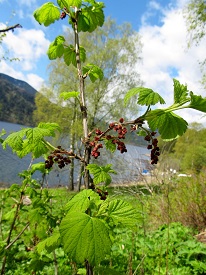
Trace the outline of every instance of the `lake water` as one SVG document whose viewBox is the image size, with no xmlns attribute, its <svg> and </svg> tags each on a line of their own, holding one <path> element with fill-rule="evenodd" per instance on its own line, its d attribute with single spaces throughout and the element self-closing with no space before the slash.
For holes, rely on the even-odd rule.
<svg viewBox="0 0 206 275">
<path fill-rule="evenodd" d="M 113 154 L 109 152 L 102 154 L 103 150 L 101 151 L 102 157 L 107 162 L 103 162 L 103 165 L 110 163 L 114 165 L 111 167 L 119 173 L 116 175 L 112 175 L 113 182 L 127 182 L 133 180 L 137 180 L 141 174 L 143 170 L 148 169 L 149 157 L 149 151 L 145 147 L 141 147 L 137 146 L 127 145 L 128 153 L 120 154 L 118 151 Z M 21 159 L 16 156 L 9 147 L 5 151 L 0 145 L 0 183 L 11 184 L 16 183 L 20 183 L 21 181 L 20 177 L 17 174 L 23 170 L 27 170 L 30 164 L 31 160 L 31 155 L 26 156 Z M 68 185 L 69 165 L 65 169 L 59 170 L 56 167 L 50 174 L 47 179 L 50 186 L 63 185 Z M 8 134 L 12 132 L 20 130 L 24 126 L 16 124 L 4 122 L 0 122 L 0 130 L 5 129 Z M 41 176 L 39 172 L 33 177 L 41 180 Z M 77 167 L 75 173 L 75 179 L 77 178 L 78 170 L 78 162 L 76 162 Z M 34 162 L 43 161 L 43 159 L 38 159 Z"/>
</svg>

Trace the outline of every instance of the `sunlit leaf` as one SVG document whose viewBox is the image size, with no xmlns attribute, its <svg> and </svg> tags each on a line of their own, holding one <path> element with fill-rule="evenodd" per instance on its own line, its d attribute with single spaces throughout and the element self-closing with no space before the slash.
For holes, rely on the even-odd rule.
<svg viewBox="0 0 206 275">
<path fill-rule="evenodd" d="M 11 134 L 7 137 L 3 143 L 3 147 L 6 148 L 6 145 L 9 145 L 16 154 L 21 158 L 30 153 L 32 153 L 33 157 L 36 158 L 40 157 L 43 154 L 47 153 L 48 149 L 44 141 L 44 137 L 46 137 L 55 136 L 55 132 L 56 130 L 60 131 L 59 125 L 56 123 L 41 123 L 37 126 L 39 127 L 29 128 L 25 128 L 17 132 Z"/>
<path fill-rule="evenodd" d="M 65 48 L 64 53 L 64 59 L 65 63 L 69 66 L 72 63 L 76 68 L 76 54 L 75 49 L 73 45 L 69 45 L 69 47 Z M 81 62 L 84 62 L 86 58 L 86 52 L 84 48 L 80 46 L 80 58 Z"/>
<path fill-rule="evenodd" d="M 154 105 L 158 103 L 163 104 L 165 104 L 165 102 L 163 98 L 157 93 L 155 92 L 151 89 L 142 87 L 137 87 L 139 88 L 133 88 L 128 91 L 125 96 L 124 100 L 125 106 L 131 98 L 135 96 L 139 97 L 138 98 L 137 103 L 141 105 L 147 105 L 145 106 Z"/>
<path fill-rule="evenodd" d="M 73 91 L 69 92 L 62 92 L 60 93 L 60 97 L 64 99 L 64 100 L 68 100 L 70 98 L 77 98 L 79 94 L 79 92 Z"/>
<path fill-rule="evenodd" d="M 41 122 L 40 122 L 38 125 L 38 128 L 46 129 L 49 130 L 49 136 L 55 136 L 55 133 L 56 131 L 61 132 L 61 129 L 59 125 L 58 124 L 58 123 Z"/>
<path fill-rule="evenodd" d="M 39 242 L 36 247 L 37 251 L 39 254 L 44 250 L 45 250 L 50 253 L 50 252 L 54 251 L 58 246 L 59 248 L 60 242 L 60 234 L 59 232 L 55 232 L 53 235 L 44 240 Z"/>
<path fill-rule="evenodd" d="M 59 58 L 63 55 L 64 51 L 64 47 L 63 42 L 64 44 L 65 40 L 63 36 L 59 36 L 51 43 L 47 52 L 47 54 L 50 60 L 55 60 L 53 59 Z"/>
<path fill-rule="evenodd" d="M 118 199 L 117 199 L 109 202 L 108 209 L 108 217 L 110 217 L 116 225 L 120 223 L 123 226 L 128 227 L 132 227 L 136 225 L 138 221 L 139 216 L 138 216 L 137 212 L 134 207 L 131 206 L 128 202 Z"/>
<path fill-rule="evenodd" d="M 92 217 L 84 213 L 77 212 L 73 212 L 66 215 L 66 216 L 62 221 L 60 227 L 60 233 L 64 247 L 64 251 L 68 254 L 69 258 L 78 263 L 84 263 L 86 258 L 91 265 L 96 265 L 105 259 L 106 255 L 109 255 L 110 253 L 112 243 L 110 239 L 109 234 L 108 228 L 102 220 Z"/>
<path fill-rule="evenodd" d="M 106 149 L 112 152 L 112 153 L 116 151 L 116 144 L 113 143 L 111 139 L 107 140 L 106 138 L 104 141 Z"/>
<path fill-rule="evenodd" d="M 94 184 L 105 183 L 107 185 L 111 183 L 112 177 L 111 179 L 110 173 L 115 173 L 117 172 L 112 169 L 111 170 L 111 166 L 113 165 L 109 164 L 105 166 L 100 166 L 96 164 L 88 164 L 86 168 L 87 169 L 89 170 L 92 175 L 93 173 L 93 182 Z"/>
<path fill-rule="evenodd" d="M 89 190 L 85 189 L 76 195 L 66 204 L 65 209 L 68 211 L 85 212 L 88 208 L 93 200 L 99 200 L 99 195 L 92 190 L 90 188 Z"/>
<path fill-rule="evenodd" d="M 165 102 L 163 98 L 157 93 L 152 90 L 153 89 L 145 88 L 139 88 L 139 95 L 137 103 L 144 106 L 144 105 L 148 106 L 150 105 L 154 105 L 158 103 L 163 104 L 165 104 Z"/>
<path fill-rule="evenodd" d="M 42 6 L 35 10 L 33 14 L 35 19 L 41 24 L 44 24 L 44 26 L 48 26 L 53 23 L 60 18 L 60 12 L 58 7 L 56 6 L 51 2 L 48 2 L 42 5 Z"/>
<path fill-rule="evenodd" d="M 146 117 L 146 118 L 148 122 L 149 126 L 153 131 L 158 130 L 163 140 L 169 140 L 174 139 L 184 134 L 187 129 L 188 124 L 184 119 L 172 112 L 167 112 L 163 110 L 159 109 L 151 111 L 150 111 Z"/>
<path fill-rule="evenodd" d="M 41 173 L 45 173 L 47 169 L 45 169 L 45 162 L 41 162 L 33 164 L 32 164 L 31 168 L 31 172 L 32 174 L 37 171 L 41 171 Z"/>
<path fill-rule="evenodd" d="M 82 0 L 68 0 L 68 5 L 71 6 L 75 7 L 80 8 L 82 4 Z"/>
<path fill-rule="evenodd" d="M 181 82 L 177 81 L 179 80 L 173 79 L 174 85 L 174 103 L 180 103 L 186 101 L 184 100 L 188 100 L 188 93 L 187 86 L 182 84 L 179 83 Z"/>
<path fill-rule="evenodd" d="M 97 6 L 89 6 L 82 9 L 82 13 L 87 19 L 89 23 L 89 29 L 86 31 L 93 32 L 98 26 L 102 26 L 104 22 L 104 13 L 101 7 Z"/>
<path fill-rule="evenodd" d="M 64 53 L 64 60 L 67 66 L 68 64 L 68 66 L 72 63 L 73 65 L 76 61 L 76 58 L 75 49 L 73 45 L 69 45 L 69 46 L 65 48 Z"/>
<path fill-rule="evenodd" d="M 91 81 L 94 82 L 98 79 L 102 80 L 104 75 L 103 76 L 103 71 L 97 66 L 93 64 L 87 64 L 87 65 L 83 67 L 83 73 L 84 75 L 87 74 L 89 75 Z"/>
<path fill-rule="evenodd" d="M 90 22 L 89 20 L 84 14 L 80 13 L 78 19 L 78 32 L 82 32 L 81 31 L 85 32 L 89 30 L 90 26 L 90 24 L 89 26 Z"/>
<path fill-rule="evenodd" d="M 24 137 L 27 130 L 27 128 L 25 128 L 17 132 L 11 133 L 4 141 L 2 145 L 4 149 L 5 149 L 7 145 L 11 147 L 13 151 L 17 151 L 22 149 L 23 143 L 23 137 Z"/>
<path fill-rule="evenodd" d="M 188 107 L 191 108 L 195 109 L 199 111 L 206 112 L 206 98 L 202 98 L 202 96 L 198 95 L 194 95 L 192 92 L 190 93 L 191 101 Z"/>
</svg>

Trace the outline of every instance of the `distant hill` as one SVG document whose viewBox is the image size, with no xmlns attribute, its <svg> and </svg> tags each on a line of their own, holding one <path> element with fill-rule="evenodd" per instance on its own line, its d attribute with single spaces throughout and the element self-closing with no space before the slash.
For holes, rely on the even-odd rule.
<svg viewBox="0 0 206 275">
<path fill-rule="evenodd" d="M 4 74 L 0 73 L 0 121 L 4 121 L 24 125 L 32 126 L 33 124 L 32 118 L 32 114 L 35 108 L 35 95 L 37 91 L 27 83 L 21 80 L 16 79 Z"/>
</svg>

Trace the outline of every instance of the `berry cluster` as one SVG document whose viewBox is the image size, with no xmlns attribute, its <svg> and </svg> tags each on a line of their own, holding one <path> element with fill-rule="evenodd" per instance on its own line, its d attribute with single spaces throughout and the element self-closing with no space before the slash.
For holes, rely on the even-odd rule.
<svg viewBox="0 0 206 275">
<path fill-rule="evenodd" d="M 109 131 L 112 130 L 113 130 L 118 133 L 118 136 L 112 136 L 101 131 L 102 130 L 96 129 L 96 132 L 95 130 L 96 135 L 93 141 L 90 141 L 89 145 L 93 148 L 91 154 L 95 159 L 99 157 L 100 155 L 99 149 L 102 148 L 103 148 L 103 146 L 99 141 L 103 139 L 111 140 L 113 144 L 116 144 L 117 146 L 117 150 L 118 150 L 122 153 L 127 152 L 127 150 L 124 142 L 120 141 L 120 139 L 125 139 L 125 136 L 127 132 L 127 128 L 122 125 L 123 121 L 124 123 L 124 118 L 120 118 L 119 123 L 110 123 L 109 127 Z"/>
<path fill-rule="evenodd" d="M 152 132 L 148 134 L 147 134 L 144 139 L 150 143 L 147 147 L 147 149 L 151 150 L 151 164 L 157 164 L 157 163 L 159 159 L 160 152 L 159 152 L 160 150 L 158 146 L 157 147 L 158 143 L 158 142 L 157 138 L 154 138 L 154 137 L 156 133 L 157 132 Z"/>
<path fill-rule="evenodd" d="M 66 18 L 66 12 L 63 11 L 60 16 L 61 20 L 62 19 Z"/>
<path fill-rule="evenodd" d="M 97 188 L 95 191 L 99 194 L 101 200 L 106 200 L 107 196 L 108 196 L 108 192 L 106 191 L 100 190 L 102 189 Z"/>
<path fill-rule="evenodd" d="M 54 150 L 48 157 L 46 161 L 45 159 L 45 168 L 48 169 L 52 168 L 53 164 L 56 163 L 57 163 L 59 168 L 61 169 L 70 163 L 71 163 L 71 161 L 69 157 L 65 154 L 65 150 L 60 147 L 62 146 L 58 146 L 56 150 Z"/>
</svg>

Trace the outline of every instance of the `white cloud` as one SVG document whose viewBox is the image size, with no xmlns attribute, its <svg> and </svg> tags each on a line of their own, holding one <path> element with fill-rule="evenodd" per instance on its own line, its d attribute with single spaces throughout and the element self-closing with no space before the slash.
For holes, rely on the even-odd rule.
<svg viewBox="0 0 206 275">
<path fill-rule="evenodd" d="M 23 71 L 26 71 L 34 69 L 38 60 L 43 56 L 45 56 L 50 42 L 45 38 L 45 34 L 40 30 L 30 29 L 31 30 L 21 29 L 19 31 L 15 30 L 15 32 L 8 32 L 7 35 L 4 40 L 4 45 L 8 48 L 10 53 L 15 57 L 19 58 L 21 61 L 19 65 Z"/>
<path fill-rule="evenodd" d="M 38 91 L 40 90 L 45 82 L 44 79 L 35 74 L 31 73 L 32 74 L 27 74 L 26 77 L 25 81 L 27 82 Z"/>
<path fill-rule="evenodd" d="M 30 1 L 26 0 L 18 0 L 18 2 L 19 6 L 26 5 L 24 6 L 30 7 L 34 6 L 37 2 L 36 0 L 28 0 Z"/>
<path fill-rule="evenodd" d="M 191 49 L 187 49 L 187 33 L 185 21 L 183 17 L 182 11 L 183 10 L 177 7 L 181 7 L 185 4 L 185 0 L 179 0 L 176 8 L 170 6 L 166 9 L 162 9 L 160 14 L 161 18 L 161 22 L 160 26 L 148 24 L 143 14 L 143 23 L 139 31 L 141 35 L 143 46 L 142 55 L 143 61 L 140 69 L 138 64 L 138 69 L 145 84 L 145 86 L 153 89 L 161 94 L 168 104 L 172 104 L 173 94 L 173 83 L 172 78 L 175 77 L 183 84 L 188 84 L 188 89 L 198 94 L 202 94 L 203 92 L 200 82 L 201 78 L 201 74 L 198 60 L 202 60 L 205 56 L 205 44 L 206 40 L 201 43 L 199 47 L 192 47 Z M 188 122 L 197 121 L 201 122 L 201 121 L 206 122 L 206 118 L 200 121 L 198 119 L 203 115 L 197 112 L 193 113 L 189 111 L 184 111 L 184 117 Z M 155 11 L 160 8 L 155 1 L 151 1 L 150 11 L 152 7 Z"/>
</svg>

